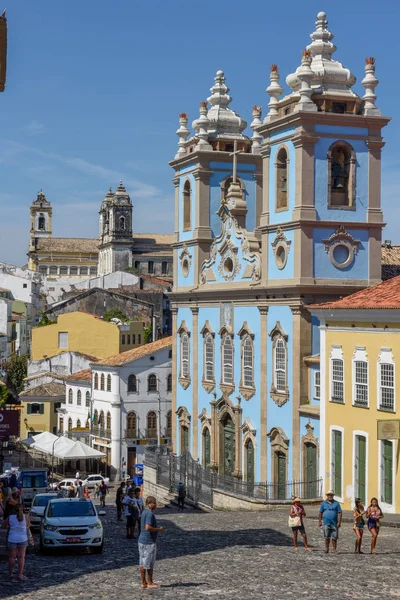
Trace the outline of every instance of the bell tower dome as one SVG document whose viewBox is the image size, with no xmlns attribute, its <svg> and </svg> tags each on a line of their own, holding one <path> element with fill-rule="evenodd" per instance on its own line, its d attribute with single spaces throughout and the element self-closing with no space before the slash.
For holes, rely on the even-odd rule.
<svg viewBox="0 0 400 600">
<path fill-rule="evenodd" d="M 121 180 L 115 194 L 110 188 L 105 197 L 102 203 L 100 211 L 100 237 L 99 254 L 98 275 L 104 275 L 133 266 L 132 265 L 132 251 L 133 247 L 132 230 L 132 211 L 133 209 L 131 200 Z"/>
<path fill-rule="evenodd" d="M 52 236 L 52 208 L 50 203 L 46 198 L 45 194 L 40 190 L 37 195 L 37 197 L 32 203 L 30 207 L 30 237 L 28 257 L 28 268 L 34 270 L 36 269 L 35 254 L 37 240 L 44 237 L 48 238 Z"/>
</svg>

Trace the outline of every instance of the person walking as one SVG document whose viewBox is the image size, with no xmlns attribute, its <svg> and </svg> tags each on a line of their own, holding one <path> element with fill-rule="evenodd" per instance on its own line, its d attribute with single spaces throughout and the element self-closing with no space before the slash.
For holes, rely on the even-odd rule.
<svg viewBox="0 0 400 600">
<path fill-rule="evenodd" d="M 140 536 L 141 530 L 141 516 L 145 508 L 144 502 L 142 497 L 141 496 L 141 491 L 139 487 L 136 487 L 134 491 L 134 501 L 135 505 L 137 508 L 137 518 L 135 524 L 134 522 L 133 533 L 134 533 L 135 528 L 137 522 L 138 532 L 138 536 Z"/>
<path fill-rule="evenodd" d="M 86 499 L 90 499 L 90 494 L 88 486 L 85 486 L 84 489 L 84 496 Z"/>
<path fill-rule="evenodd" d="M 97 483 L 95 483 L 94 488 L 94 498 L 97 499 L 99 495 L 99 484 Z"/>
<path fill-rule="evenodd" d="M 308 543 L 303 520 L 306 516 L 305 510 L 301 502 L 300 498 L 296 497 L 293 502 L 293 504 L 290 509 L 289 524 L 292 528 L 293 536 L 294 550 L 298 552 L 298 544 L 297 546 L 298 535 L 299 531 L 303 538 L 304 547 L 307 552 L 311 550 Z"/>
<path fill-rule="evenodd" d="M 177 486 L 178 506 L 178 511 L 179 509 L 182 513 L 184 510 L 184 503 L 186 495 L 186 489 L 184 483 L 180 480 Z"/>
<path fill-rule="evenodd" d="M 361 545 L 362 541 L 365 522 L 363 516 L 366 512 L 363 504 L 361 498 L 355 498 L 355 506 L 353 510 L 354 522 L 353 529 L 356 535 L 355 548 L 355 554 L 362 554 L 361 549 Z"/>
<path fill-rule="evenodd" d="M 325 540 L 325 552 L 329 554 L 330 542 L 332 538 L 332 542 L 333 552 L 336 553 L 337 549 L 337 542 L 339 535 L 339 529 L 341 525 L 342 517 L 342 510 L 340 505 L 334 498 L 334 491 L 328 491 L 326 495 L 327 499 L 321 503 L 320 507 L 318 523 L 320 527 L 323 525 L 324 536 Z"/>
<path fill-rule="evenodd" d="M 371 543 L 371 554 L 376 554 L 376 548 L 377 538 L 379 534 L 380 528 L 380 521 L 384 516 L 379 506 L 377 498 L 373 497 L 370 502 L 370 504 L 366 511 L 367 521 L 367 526 L 372 536 Z"/>
<path fill-rule="evenodd" d="M 28 531 L 30 527 L 29 517 L 23 513 L 23 508 L 22 504 L 17 504 L 15 507 L 15 514 L 12 514 L 6 518 L 2 526 L 8 529 L 8 538 L 7 542 L 8 546 L 9 564 L 9 573 L 10 579 L 13 579 L 15 560 L 18 559 L 18 579 L 25 580 L 28 578 L 23 574 L 25 559 L 26 548 L 28 545 Z"/>
<path fill-rule="evenodd" d="M 105 507 L 106 503 L 106 496 L 108 492 L 108 488 L 104 481 L 102 481 L 99 487 L 99 491 L 100 505 L 101 507 Z"/>
<path fill-rule="evenodd" d="M 67 498 L 75 498 L 76 496 L 76 491 L 75 486 L 71 483 L 67 489 Z"/>
<path fill-rule="evenodd" d="M 78 482 L 80 479 L 80 471 L 78 470 L 77 469 L 75 478 Z"/>
<path fill-rule="evenodd" d="M 120 521 L 122 517 L 122 501 L 124 496 L 125 490 L 125 484 L 126 483 L 122 482 L 121 483 L 117 490 L 116 495 L 117 518 L 118 521 Z"/>
<path fill-rule="evenodd" d="M 158 533 L 165 531 L 163 527 L 158 525 L 154 512 L 157 507 L 156 499 L 152 496 L 146 497 L 146 506 L 141 517 L 141 531 L 138 542 L 139 554 L 139 562 L 141 578 L 141 588 L 159 588 L 158 584 L 154 583 L 153 578 L 153 572 L 156 560 L 157 542 Z"/>
<path fill-rule="evenodd" d="M 124 510 L 124 514 L 126 518 L 126 539 L 134 539 L 134 528 L 136 512 L 137 509 L 134 505 L 134 491 L 132 488 L 127 495 L 123 498 L 122 503 Z"/>
<path fill-rule="evenodd" d="M 83 484 L 82 486 L 82 481 L 79 480 L 76 492 L 77 497 L 81 499 L 85 498 L 85 490 Z"/>
</svg>

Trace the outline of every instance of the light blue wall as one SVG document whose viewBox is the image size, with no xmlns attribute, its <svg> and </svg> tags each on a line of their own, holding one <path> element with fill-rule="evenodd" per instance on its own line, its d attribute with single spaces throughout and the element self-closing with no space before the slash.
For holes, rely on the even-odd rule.
<svg viewBox="0 0 400 600">
<path fill-rule="evenodd" d="M 296 172 L 296 164 L 295 149 L 291 140 L 285 140 L 284 142 L 271 145 L 271 150 L 269 168 L 269 202 L 270 224 L 282 223 L 292 220 L 292 214 L 295 204 Z M 288 181 L 289 209 L 284 211 L 278 212 L 275 211 L 276 203 L 276 168 L 275 166 L 277 154 L 279 150 L 284 145 L 288 151 L 289 164 Z"/>
<path fill-rule="evenodd" d="M 176 374 L 176 406 L 177 410 L 181 406 L 185 406 L 192 418 L 198 418 L 193 415 L 192 390 L 192 383 L 185 391 L 178 381 L 180 370 L 180 336 L 174 332 L 172 333 L 178 336 L 177 337 L 176 351 L 177 355 L 176 366 L 177 371 Z M 184 320 L 190 332 L 193 330 L 192 311 L 188 308 L 179 308 L 178 310 L 176 323 L 178 330 Z M 176 446 L 178 453 L 180 448 L 179 421 L 177 415 L 175 415 L 176 421 Z M 190 337 L 190 373 L 193 374 L 193 334 Z M 190 437 L 190 444 L 192 439 L 192 431 Z"/>
<path fill-rule="evenodd" d="M 322 133 L 335 134 L 339 136 L 346 135 L 355 135 L 364 136 L 362 135 L 368 136 L 368 128 L 364 128 L 347 126 L 338 126 L 324 125 L 317 124 L 315 127 L 315 133 Z"/>
<path fill-rule="evenodd" d="M 176 260 L 178 274 L 177 279 L 177 287 L 190 286 L 194 286 L 195 277 L 194 276 L 194 251 L 192 246 L 187 246 L 189 251 L 192 256 L 191 261 L 189 272 L 187 277 L 184 277 L 181 266 L 181 262 L 179 258 L 180 254 L 181 254 L 182 250 L 181 248 L 173 250 L 177 253 L 177 262 Z"/>
<path fill-rule="evenodd" d="M 315 206 L 318 220 L 328 220 L 333 222 L 340 221 L 349 221 L 353 222 L 366 220 L 366 213 L 368 206 L 368 149 L 364 140 L 345 139 L 345 137 L 337 139 L 321 137 L 315 145 Z M 328 168 L 327 157 L 328 151 L 332 144 L 341 139 L 342 139 L 352 146 L 356 153 L 356 183 L 355 206 L 355 210 L 329 209 L 327 205 L 328 181 Z"/>
<path fill-rule="evenodd" d="M 196 191 L 195 178 L 191 173 L 187 173 L 187 174 L 181 177 L 179 183 L 179 241 L 187 241 L 193 239 L 193 230 L 195 223 Z M 192 229 L 189 231 L 183 231 L 183 190 L 186 180 L 189 180 L 191 185 L 191 223 Z M 194 165 L 181 171 L 181 173 L 194 169 L 195 165 Z"/>
<path fill-rule="evenodd" d="M 221 183 L 227 178 L 232 175 L 232 163 L 216 162 L 209 162 L 210 170 L 217 169 L 222 169 L 214 171 L 210 178 L 210 224 L 214 238 L 220 233 L 220 221 L 217 212 L 221 203 Z M 256 224 L 256 182 L 254 176 L 256 168 L 256 164 L 240 164 L 238 161 L 238 177 L 243 180 L 246 188 L 246 201 L 248 209 L 246 220 L 246 228 L 250 231 L 254 231 Z"/>
<path fill-rule="evenodd" d="M 300 439 L 307 433 L 306 424 L 310 421 L 314 428 L 314 435 L 319 441 L 319 447 L 321 446 L 320 433 L 320 422 L 318 418 L 312 417 L 300 416 Z M 300 461 L 301 469 L 301 475 L 303 478 L 303 458 L 302 456 Z M 317 464 L 317 479 L 319 476 L 319 469 Z M 319 456 L 318 459 L 319 462 Z"/>
<path fill-rule="evenodd" d="M 353 279 L 368 279 L 368 266 L 369 262 L 368 253 L 368 246 L 369 234 L 368 230 L 347 229 L 348 233 L 352 235 L 355 239 L 360 241 L 358 252 L 355 256 L 353 262 L 347 267 L 343 269 L 339 268 L 332 264 L 325 250 L 325 246 L 322 240 L 329 239 L 330 236 L 335 233 L 335 225 L 331 228 L 322 228 L 314 229 L 313 234 L 313 251 L 314 277 L 320 278 Z"/>
<path fill-rule="evenodd" d="M 294 256 L 295 252 L 294 239 L 294 230 L 285 230 L 285 236 L 291 243 L 287 261 L 285 268 L 280 270 L 277 266 L 275 260 L 275 256 L 271 244 L 276 236 L 275 232 L 269 235 L 268 264 L 268 279 L 288 279 L 294 277 Z"/>
<path fill-rule="evenodd" d="M 320 365 L 314 365 L 314 364 L 310 366 L 310 385 L 309 394 L 310 404 L 316 406 L 320 406 L 320 399 L 315 398 L 315 384 L 314 386 L 315 378 L 315 373 L 316 371 L 320 371 Z"/>
<path fill-rule="evenodd" d="M 268 311 L 268 335 L 278 320 L 288 337 L 287 343 L 288 361 L 288 371 L 289 399 L 283 406 L 279 407 L 272 399 L 269 394 L 273 380 L 273 374 L 272 339 L 268 336 L 267 369 L 267 391 L 268 395 L 267 418 L 267 428 L 269 433 L 273 427 L 281 427 L 289 439 L 292 440 L 292 422 L 293 418 L 292 409 L 292 392 L 293 338 L 292 314 L 289 306 L 270 306 Z M 268 480 L 272 481 L 271 447 L 270 444 L 270 439 L 268 439 L 267 463 L 268 465 Z M 292 451 L 293 453 L 292 441 L 289 444 L 289 453 L 288 476 L 290 481 L 292 477 Z"/>
</svg>

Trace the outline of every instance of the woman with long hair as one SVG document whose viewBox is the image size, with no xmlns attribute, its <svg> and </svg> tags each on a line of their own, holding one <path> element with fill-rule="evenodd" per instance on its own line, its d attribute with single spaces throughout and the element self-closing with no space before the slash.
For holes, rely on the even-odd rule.
<svg viewBox="0 0 400 600">
<path fill-rule="evenodd" d="M 377 538 L 379 533 L 380 527 L 380 521 L 384 516 L 379 506 L 377 498 L 373 497 L 370 502 L 370 504 L 366 512 L 367 519 L 368 519 L 367 523 L 368 529 L 372 535 L 371 544 L 371 554 L 376 554 L 376 548 Z"/>
<path fill-rule="evenodd" d="M 9 571 L 10 579 L 13 579 L 15 560 L 18 559 L 18 579 L 23 580 L 27 579 L 23 574 L 25 559 L 26 548 L 28 545 L 28 530 L 30 527 L 29 517 L 23 513 L 23 505 L 19 503 L 14 508 L 14 514 L 12 514 L 3 522 L 3 527 L 8 528 L 8 543 L 9 565 Z"/>
<path fill-rule="evenodd" d="M 365 522 L 363 516 L 366 512 L 363 504 L 361 498 L 355 498 L 355 506 L 353 510 L 354 522 L 353 528 L 356 535 L 355 549 L 355 553 L 361 554 L 361 545 L 362 541 Z"/>
</svg>

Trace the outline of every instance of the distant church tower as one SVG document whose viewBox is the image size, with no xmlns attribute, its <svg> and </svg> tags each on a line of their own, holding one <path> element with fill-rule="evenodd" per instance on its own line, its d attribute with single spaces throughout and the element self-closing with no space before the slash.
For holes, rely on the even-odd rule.
<svg viewBox="0 0 400 600">
<path fill-rule="evenodd" d="M 132 205 L 130 197 L 121 181 L 115 193 L 110 189 L 103 200 L 100 211 L 100 235 L 99 252 L 98 275 L 105 275 L 128 267 L 132 267 L 132 251 L 133 247 L 132 230 Z"/>
<path fill-rule="evenodd" d="M 28 257 L 28 268 L 32 270 L 36 270 L 36 257 L 35 253 L 38 239 L 43 237 L 52 238 L 52 208 L 44 193 L 41 191 L 38 192 L 36 200 L 34 200 L 30 208 L 30 239 Z"/>
</svg>

